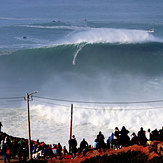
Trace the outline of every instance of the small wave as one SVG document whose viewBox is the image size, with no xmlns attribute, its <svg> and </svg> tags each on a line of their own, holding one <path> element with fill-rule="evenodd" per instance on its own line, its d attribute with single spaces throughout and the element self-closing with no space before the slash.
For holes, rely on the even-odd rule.
<svg viewBox="0 0 163 163">
<path fill-rule="evenodd" d="M 75 30 L 86 30 L 90 29 L 90 27 L 86 27 L 76 26 L 71 25 L 73 26 L 60 25 L 58 26 L 50 26 L 36 25 L 22 25 L 20 26 L 31 28 L 47 29 L 60 29 Z"/>
<path fill-rule="evenodd" d="M 20 21 L 29 20 L 47 20 L 44 18 L 24 18 L 10 17 L 0 17 L 0 20 L 16 20 Z"/>
<path fill-rule="evenodd" d="M 39 39 L 27 36 L 23 36 L 25 37 L 14 37 L 18 40 L 24 41 L 28 41 L 41 44 L 46 44 L 50 42 L 47 40 Z"/>
<path fill-rule="evenodd" d="M 4 51 L 0 51 L 0 56 L 3 55 L 9 55 L 13 53 L 15 51 L 13 50 L 2 50 Z"/>
</svg>

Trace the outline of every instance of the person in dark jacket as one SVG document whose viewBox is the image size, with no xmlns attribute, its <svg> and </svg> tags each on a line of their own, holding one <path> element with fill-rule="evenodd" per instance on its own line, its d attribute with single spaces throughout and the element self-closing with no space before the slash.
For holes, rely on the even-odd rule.
<svg viewBox="0 0 163 163">
<path fill-rule="evenodd" d="M 124 127 L 126 126 L 123 126 L 120 132 L 120 144 L 123 146 L 128 146 L 130 141 L 130 139 L 128 135 L 129 131 Z"/>
<path fill-rule="evenodd" d="M 97 134 L 98 146 L 99 150 L 101 151 L 102 148 L 104 151 L 105 151 L 106 144 L 105 146 L 104 139 L 105 139 L 104 136 L 101 131 L 100 131 L 98 135 Z"/>
<path fill-rule="evenodd" d="M 130 145 L 133 145 L 138 144 L 138 138 L 135 133 L 132 133 L 131 138 Z"/>
<path fill-rule="evenodd" d="M 83 152 L 83 156 L 81 157 L 85 156 L 86 152 L 87 154 L 88 149 L 88 145 L 87 140 L 86 142 L 84 137 L 82 141 L 81 141 L 79 150 L 78 157 L 81 153 L 82 152 Z"/>
<path fill-rule="evenodd" d="M 4 163 L 6 163 L 7 151 L 7 146 L 8 145 L 4 144 L 2 150 L 2 152 L 4 156 Z"/>
<path fill-rule="evenodd" d="M 138 133 L 138 140 L 140 145 L 146 146 L 147 139 L 145 135 L 146 135 L 144 129 L 143 131 L 143 127 L 141 127 L 139 132 Z"/>
<path fill-rule="evenodd" d="M 18 158 L 20 163 L 22 160 L 23 150 L 22 146 L 19 145 L 17 153 L 18 153 Z"/>
<path fill-rule="evenodd" d="M 57 153 L 59 157 L 59 160 L 61 160 L 62 156 L 62 147 L 60 143 L 58 143 Z"/>
<path fill-rule="evenodd" d="M 159 140 L 159 131 L 156 129 L 152 131 L 152 140 Z"/>
<path fill-rule="evenodd" d="M 74 134 L 72 137 L 73 138 L 69 140 L 69 143 L 70 153 L 72 156 L 72 158 L 75 158 L 76 157 L 77 147 L 77 142 Z"/>
</svg>

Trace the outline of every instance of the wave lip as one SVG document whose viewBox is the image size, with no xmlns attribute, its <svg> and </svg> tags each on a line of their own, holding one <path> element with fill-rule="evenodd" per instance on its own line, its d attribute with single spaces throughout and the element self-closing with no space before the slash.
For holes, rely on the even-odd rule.
<svg viewBox="0 0 163 163">
<path fill-rule="evenodd" d="M 65 41 L 61 42 L 64 44 L 78 44 L 83 43 L 83 42 L 92 44 L 95 43 L 134 43 L 153 42 L 163 42 L 161 39 L 157 38 L 149 32 L 144 30 L 140 30 L 122 29 L 104 28 L 91 28 L 91 29 L 74 33 Z"/>
<path fill-rule="evenodd" d="M 154 42 L 163 42 L 163 40 L 154 36 L 154 32 L 152 32 L 149 30 L 128 29 L 106 28 L 99 28 L 84 26 L 65 25 L 61 24 L 63 25 L 48 26 L 40 25 L 20 25 L 29 28 L 49 29 L 58 30 L 62 29 L 63 30 L 71 30 L 71 32 L 64 37 L 59 40 L 58 40 L 51 46 L 56 45 L 71 44 L 90 43 L 90 44 L 97 43 L 118 43 L 122 44 L 131 43 L 135 43 Z"/>
</svg>

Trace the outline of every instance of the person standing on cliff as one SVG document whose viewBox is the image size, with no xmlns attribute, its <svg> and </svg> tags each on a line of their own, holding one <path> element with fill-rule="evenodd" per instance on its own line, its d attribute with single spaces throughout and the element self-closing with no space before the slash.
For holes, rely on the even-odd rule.
<svg viewBox="0 0 163 163">
<path fill-rule="evenodd" d="M 138 140 L 140 145 L 146 146 L 147 138 L 146 137 L 146 133 L 143 129 L 143 127 L 141 127 L 139 132 L 138 133 Z"/>
<path fill-rule="evenodd" d="M 73 160 L 76 156 L 77 148 L 77 142 L 74 134 L 72 137 L 73 138 L 69 140 L 69 141 L 70 155 L 71 153 Z"/>
<path fill-rule="evenodd" d="M 0 133 L 1 131 L 1 127 L 3 127 L 2 123 L 0 121 Z"/>
</svg>

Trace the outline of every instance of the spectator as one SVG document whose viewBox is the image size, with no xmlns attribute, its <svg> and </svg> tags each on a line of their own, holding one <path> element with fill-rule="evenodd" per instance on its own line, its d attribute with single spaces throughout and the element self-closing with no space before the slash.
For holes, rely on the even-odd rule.
<svg viewBox="0 0 163 163">
<path fill-rule="evenodd" d="M 52 148 L 53 154 L 53 155 L 57 160 L 57 149 L 58 145 L 53 144 L 53 150 Z"/>
<path fill-rule="evenodd" d="M 81 157 L 85 156 L 86 152 L 87 154 L 88 148 L 88 144 L 85 140 L 84 137 L 82 141 L 81 141 L 79 150 L 78 157 L 81 153 L 82 152 L 83 152 L 83 156 Z"/>
<path fill-rule="evenodd" d="M 76 157 L 77 147 L 77 142 L 74 134 L 72 137 L 73 138 L 69 140 L 70 154 L 71 152 L 72 158 L 74 158 Z"/>
<path fill-rule="evenodd" d="M 130 139 L 128 135 L 129 131 L 124 127 L 126 126 L 123 126 L 120 132 L 121 136 L 120 137 L 120 144 L 123 146 L 128 146 L 130 141 Z"/>
<path fill-rule="evenodd" d="M 156 129 L 152 131 L 152 140 L 159 140 L 159 133 L 157 129 Z"/>
<path fill-rule="evenodd" d="M 68 153 L 68 152 L 65 145 L 64 148 L 62 150 L 63 155 L 67 155 Z"/>
<path fill-rule="evenodd" d="M 97 136 L 98 146 L 98 147 L 101 152 L 101 150 L 102 148 L 105 152 L 105 146 L 106 146 L 104 142 L 104 138 L 105 139 L 103 134 L 101 132 L 101 130 Z"/>
<path fill-rule="evenodd" d="M 119 137 L 120 133 L 118 127 L 115 127 L 115 130 L 113 132 L 113 139 L 111 143 L 112 143 L 114 149 L 115 147 L 115 149 L 119 148 Z"/>
<path fill-rule="evenodd" d="M 19 144 L 18 150 L 18 154 L 19 162 L 23 161 L 22 160 L 23 149 Z"/>
<path fill-rule="evenodd" d="M 162 129 L 159 130 L 159 140 L 162 141 L 163 141 L 163 127 L 162 125 Z"/>
<path fill-rule="evenodd" d="M 0 133 L 1 131 L 1 127 L 3 127 L 2 123 L 0 121 Z"/>
<path fill-rule="evenodd" d="M 98 146 L 98 141 L 99 140 L 95 139 L 93 145 L 93 150 L 96 150 Z"/>
<path fill-rule="evenodd" d="M 113 132 L 111 135 L 107 140 L 107 147 L 108 149 L 113 148 L 112 143 L 114 136 Z"/>
<path fill-rule="evenodd" d="M 134 132 L 133 132 L 131 136 L 130 146 L 131 145 L 139 144 L 138 143 L 138 138 Z"/>
<path fill-rule="evenodd" d="M 150 145 L 152 136 L 151 133 L 150 129 L 148 129 L 146 133 L 147 143 L 147 145 Z"/>
<path fill-rule="evenodd" d="M 48 154 L 50 159 L 52 160 L 53 155 L 53 151 L 52 150 L 51 145 L 49 145 L 48 150 Z"/>
<path fill-rule="evenodd" d="M 144 129 L 143 131 L 143 127 L 141 127 L 139 132 L 138 133 L 138 138 L 139 144 L 145 146 L 146 145 L 147 139 L 145 135 L 146 135 Z"/>
<path fill-rule="evenodd" d="M 59 157 L 59 161 L 60 160 L 62 159 L 62 147 L 60 143 L 58 143 L 57 153 Z"/>
<path fill-rule="evenodd" d="M 8 145 L 4 144 L 2 150 L 2 152 L 4 156 L 4 163 L 6 163 L 7 153 L 7 146 Z"/>
<path fill-rule="evenodd" d="M 24 163 L 27 159 L 28 155 L 28 149 L 26 145 L 24 144 L 22 149 L 23 161 Z"/>
</svg>

